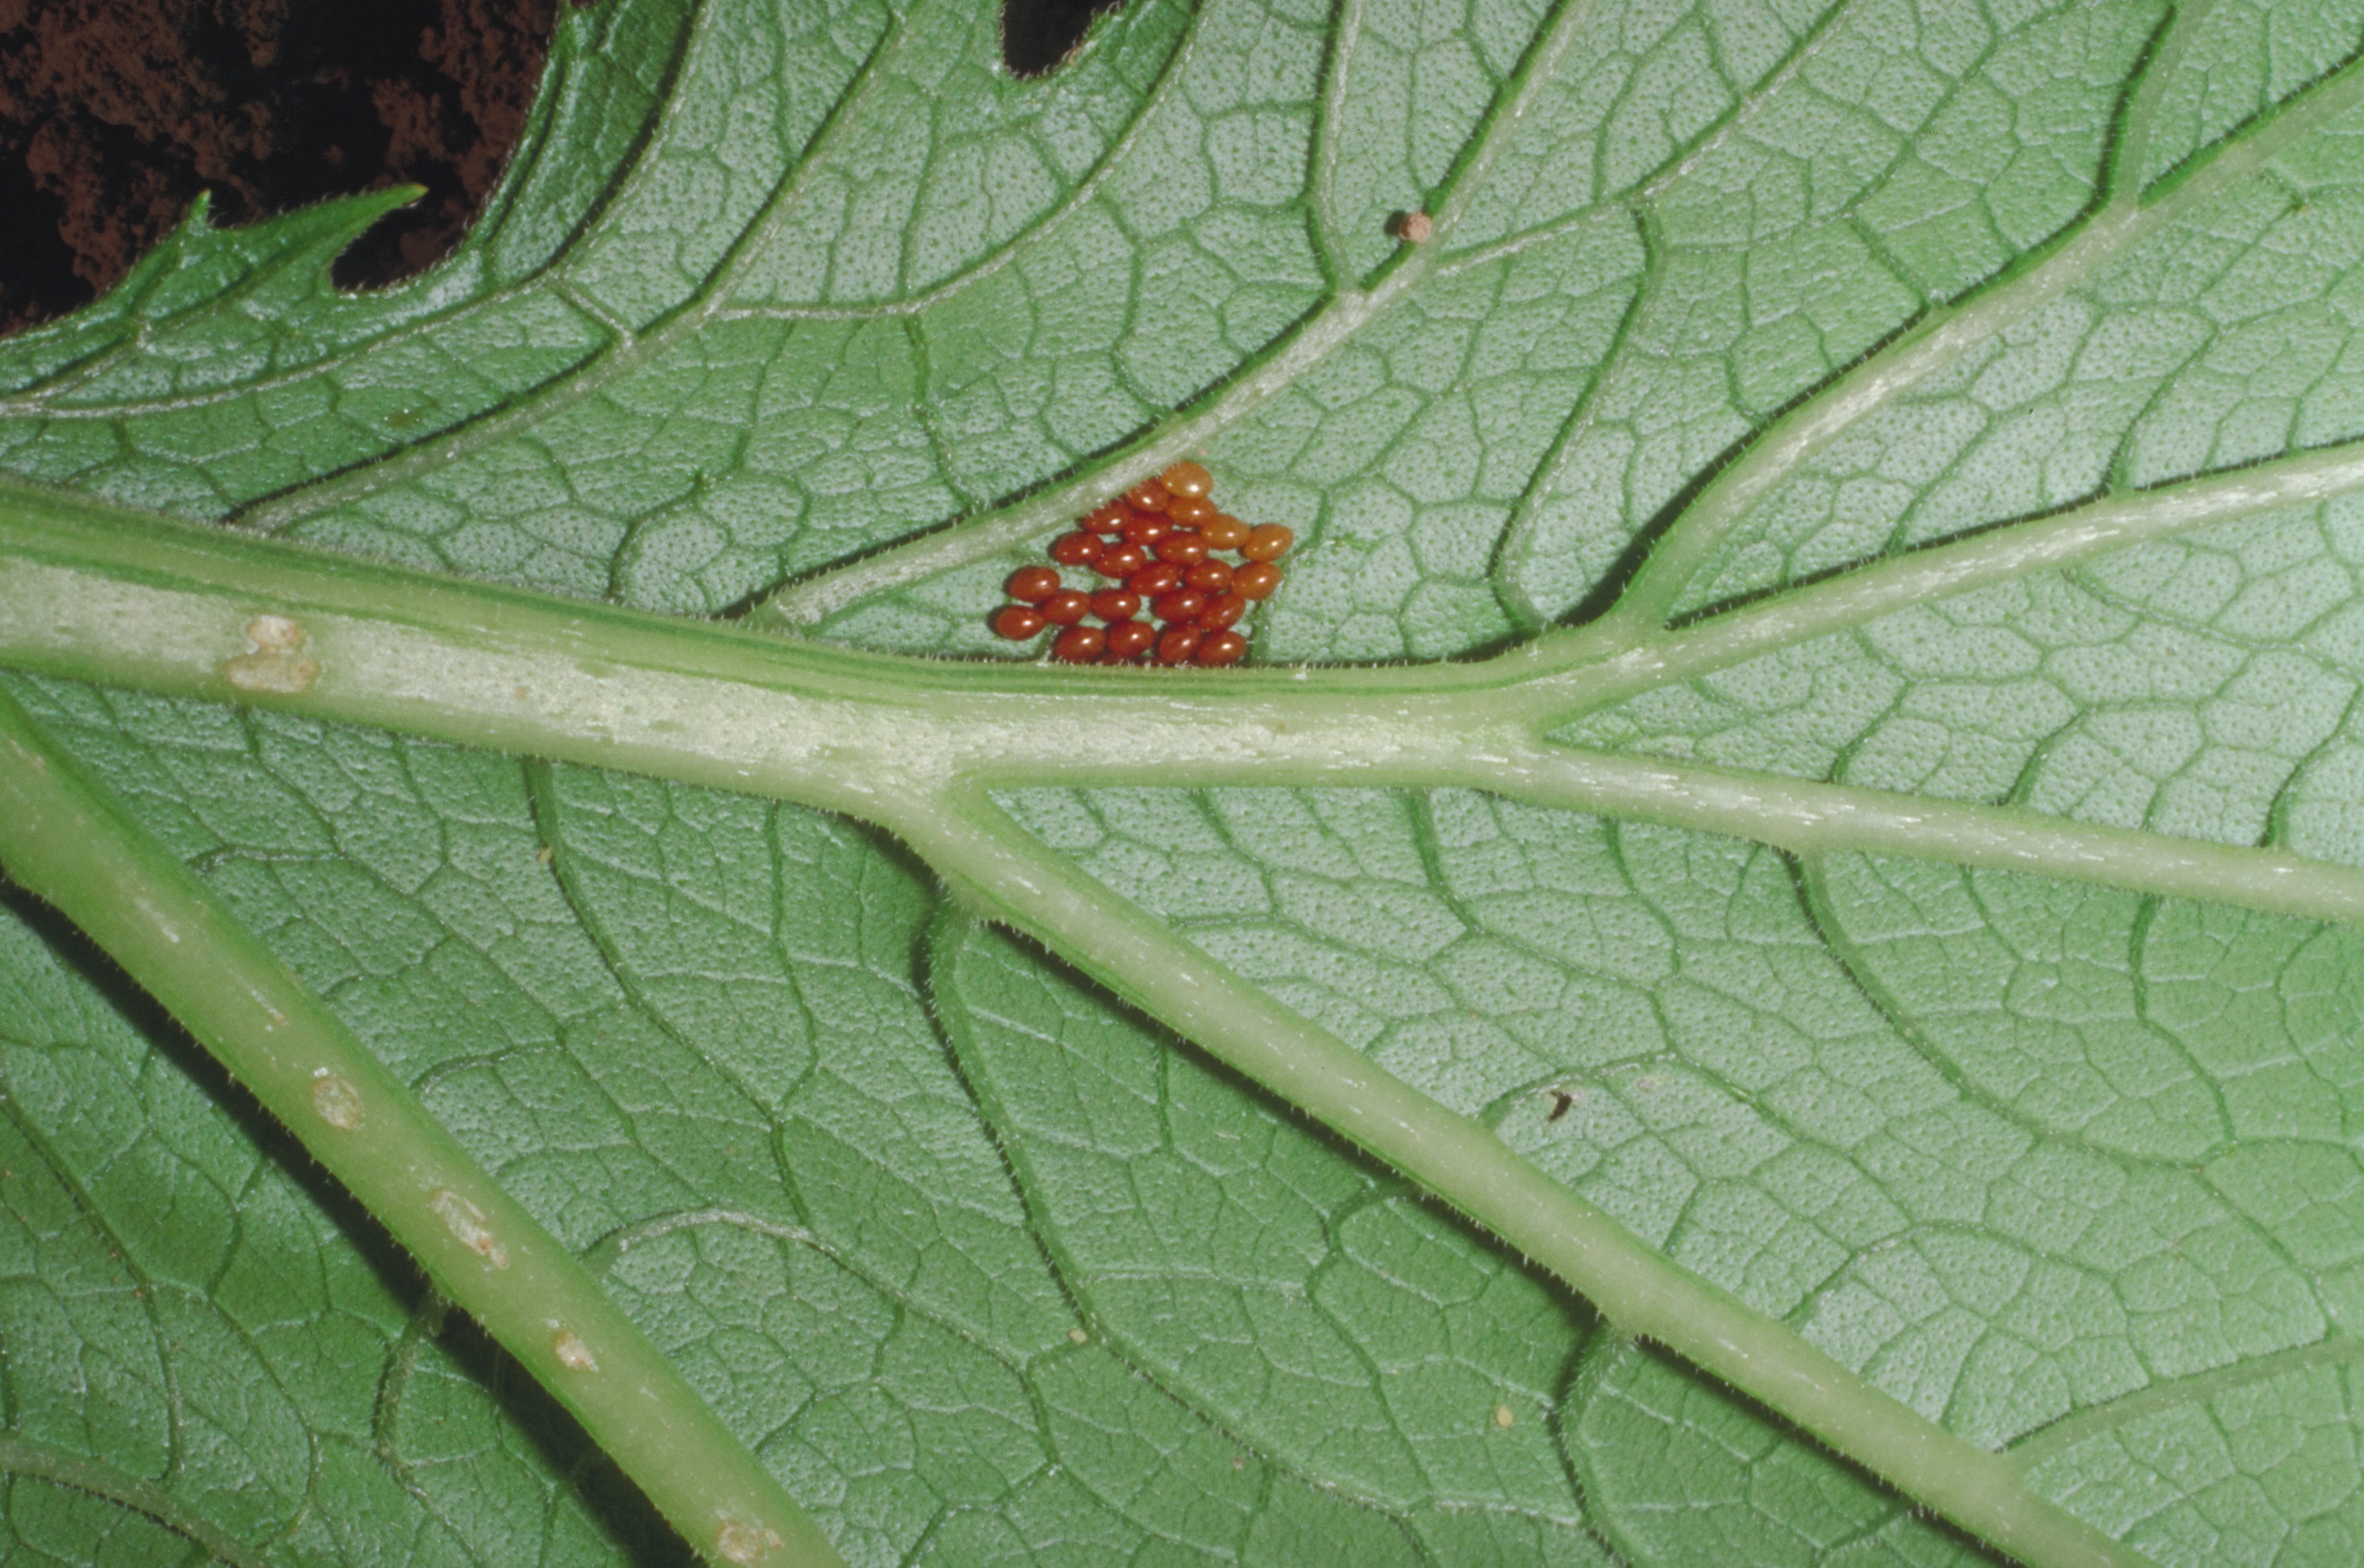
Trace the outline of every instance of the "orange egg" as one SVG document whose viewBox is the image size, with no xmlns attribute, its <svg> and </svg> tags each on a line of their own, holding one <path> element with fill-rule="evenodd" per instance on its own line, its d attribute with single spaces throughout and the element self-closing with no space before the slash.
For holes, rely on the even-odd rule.
<svg viewBox="0 0 2364 1568">
<path fill-rule="evenodd" d="M 1211 490 L 1211 475 L 1205 467 L 1196 462 L 1185 461 L 1168 467 L 1159 477 L 1159 484 L 1174 496 L 1195 498 L 1205 497 Z"/>
<path fill-rule="evenodd" d="M 1252 600 L 1260 600 L 1267 597 L 1277 588 L 1284 575 L 1278 567 L 1268 562 L 1253 562 L 1237 569 L 1232 579 L 1232 591 Z"/>
<path fill-rule="evenodd" d="M 1013 604 L 1003 606 L 993 617 L 990 625 L 999 636 L 1011 640 L 1026 640 L 1043 630 L 1046 622 L 1040 611 L 1024 605 Z"/>
<path fill-rule="evenodd" d="M 1247 639 L 1235 632 L 1225 630 L 1206 637 L 1199 643 L 1192 655 L 1193 662 L 1204 666 L 1219 666 L 1235 663 L 1244 653 L 1248 646 Z"/>
<path fill-rule="evenodd" d="M 1226 514 L 1219 514 L 1199 525 L 1201 534 L 1211 549 L 1236 550 L 1251 536 L 1251 530 L 1245 523 Z"/>
<path fill-rule="evenodd" d="M 1028 566 L 1014 572 L 1007 581 L 1006 587 L 1011 597 L 1028 604 L 1039 604 L 1059 589 L 1061 583 L 1060 573 L 1046 567 Z"/>
<path fill-rule="evenodd" d="M 1267 562 L 1277 560 L 1288 551 L 1294 540 L 1293 531 L 1280 524 L 1263 524 L 1251 529 L 1246 539 L 1239 546 L 1240 553 L 1251 561 Z"/>
<path fill-rule="evenodd" d="M 1055 639 L 1053 649 L 1054 657 L 1061 661 L 1070 662 L 1087 662 L 1098 659 L 1105 649 L 1105 632 L 1098 627 L 1072 626 Z"/>
</svg>

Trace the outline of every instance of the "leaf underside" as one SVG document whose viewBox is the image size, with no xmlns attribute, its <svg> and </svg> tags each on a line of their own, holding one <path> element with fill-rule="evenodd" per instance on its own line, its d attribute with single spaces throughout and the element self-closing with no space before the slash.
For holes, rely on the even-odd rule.
<svg viewBox="0 0 2364 1568">
<path fill-rule="evenodd" d="M 1089 495 L 1197 452 L 1227 509 L 1298 532 L 1286 586 L 1253 620 L 1252 664 L 1429 669 L 1531 648 L 1635 670 L 1551 709 L 1551 746 L 1933 813 L 1898 834 L 1794 836 L 1521 797 L 1477 771 L 1381 788 L 1155 773 L 1118 788 L 1004 771 L 991 798 L 1036 844 L 1544 1171 L 1673 1261 L 1974 1446 L 2009 1453 L 2019 1487 L 2160 1563 L 2347 1563 L 2364 1551 L 2364 929 L 2320 915 L 2364 849 L 2364 185 L 2363 5 L 1567 0 L 1131 0 L 1049 75 L 1013 80 L 980 0 L 606 0 L 563 16 L 529 137 L 479 229 L 436 273 L 377 295 L 337 295 L 327 265 L 393 198 L 363 195 L 232 232 L 193 219 L 106 300 L 0 347 L 0 473 L 84 497 L 489 583 L 899 653 L 1005 661 L 1012 692 L 1043 680 L 986 628 L 1000 580 Z M 1092 931 L 1010 935 L 881 828 L 787 803 L 309 716 L 63 679 L 0 647 L 6 693 L 344 1021 L 660 1347 L 853 1562 L 1972 1563 L 2003 1557 L 1586 1298 L 1096 981 Z M 35 1563 L 664 1563 L 686 1550 L 540 1389 L 464 1324 L 240 1087 L 51 911 L 0 898 L 0 1562 Z M 1933 824 L 1948 810 L 2108 831 L 2135 872 L 1969 858 Z M 2314 905 L 2166 894 L 2139 869 L 2198 843 L 2273 855 Z M 1874 605 L 1852 586 L 1926 560 L 1957 574 Z M 1189 673 L 1149 677 L 1218 711 L 1250 688 Z"/>
</svg>

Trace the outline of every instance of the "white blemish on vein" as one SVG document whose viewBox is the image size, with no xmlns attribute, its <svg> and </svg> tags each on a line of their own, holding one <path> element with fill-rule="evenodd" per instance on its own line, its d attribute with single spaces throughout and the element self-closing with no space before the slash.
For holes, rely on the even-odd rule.
<svg viewBox="0 0 2364 1568">
<path fill-rule="evenodd" d="M 451 1188 L 436 1188 L 429 1195 L 429 1205 L 456 1240 L 491 1262 L 496 1269 L 506 1269 L 510 1265 L 507 1251 L 496 1237 L 485 1216 L 473 1202 Z"/>
<path fill-rule="evenodd" d="M 305 652 L 309 637 L 299 623 L 280 615 L 265 613 L 253 616 L 243 629 L 249 645 L 248 651 L 226 660 L 221 667 L 224 679 L 240 691 L 295 695 L 307 690 L 317 682 L 322 667 Z"/>
<path fill-rule="evenodd" d="M 725 1518 L 718 1530 L 716 1541 L 717 1555 L 731 1563 L 754 1563 L 785 1542 L 776 1532 L 762 1525 L 733 1518 Z"/>
<path fill-rule="evenodd" d="M 323 1070 L 315 1078 L 311 1094 L 314 1109 L 328 1125 L 339 1130 L 352 1130 L 361 1128 L 365 1118 L 364 1104 L 359 1090 L 346 1079 Z"/>
</svg>

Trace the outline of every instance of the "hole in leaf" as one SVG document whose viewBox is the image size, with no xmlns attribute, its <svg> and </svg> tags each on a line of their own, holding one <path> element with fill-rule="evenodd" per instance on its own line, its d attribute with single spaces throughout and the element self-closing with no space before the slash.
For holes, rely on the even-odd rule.
<svg viewBox="0 0 2364 1568">
<path fill-rule="evenodd" d="M 1058 65 L 1080 44 L 1095 16 L 1115 8 L 1116 0 L 1004 0 L 1002 17 L 1003 54 L 1006 65 L 1013 74 L 1022 77 L 1041 76 Z"/>
<path fill-rule="evenodd" d="M 0 331 L 70 312 L 112 284 L 183 217 L 200 191 L 214 192 L 213 221 L 239 225 L 337 195 L 407 182 L 428 189 L 418 203 L 381 221 L 337 263 L 336 281 L 346 287 L 384 285 L 423 270 L 455 246 L 507 161 L 541 72 L 557 0 L 377 0 L 374 5 L 220 5 L 217 0 L 51 0 L 0 8 Z"/>
</svg>

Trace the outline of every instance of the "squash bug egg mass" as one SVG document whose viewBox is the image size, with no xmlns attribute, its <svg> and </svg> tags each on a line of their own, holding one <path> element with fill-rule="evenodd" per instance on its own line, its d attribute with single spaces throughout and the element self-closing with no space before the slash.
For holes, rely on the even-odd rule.
<svg viewBox="0 0 2364 1568">
<path fill-rule="evenodd" d="M 1223 666 L 1239 662 L 1248 651 L 1248 633 L 1234 628 L 1252 607 L 1278 590 L 1284 573 L 1277 563 L 1295 543 L 1292 530 L 1279 524 L 1251 525 L 1219 509 L 1212 498 L 1214 477 L 1204 465 L 1185 460 L 1088 511 L 1047 547 L 1050 564 L 1023 565 L 1006 581 L 1009 600 L 995 610 L 988 624 L 1003 639 L 1022 642 L 1057 627 L 1047 654 L 1058 662 Z M 1087 568 L 1110 585 L 1089 594 L 1063 585 L 1059 567 Z"/>
</svg>

